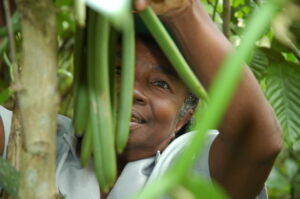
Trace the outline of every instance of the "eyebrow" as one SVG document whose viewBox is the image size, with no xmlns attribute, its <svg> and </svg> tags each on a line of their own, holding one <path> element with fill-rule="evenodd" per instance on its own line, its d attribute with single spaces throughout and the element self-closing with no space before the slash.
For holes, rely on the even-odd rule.
<svg viewBox="0 0 300 199">
<path fill-rule="evenodd" d="M 171 76 L 178 79 L 179 77 L 178 73 L 172 68 L 174 67 L 163 65 L 153 65 L 152 68 L 153 70 L 161 72 L 166 75 L 169 76 Z M 117 61 L 117 62 L 122 60 L 121 51 L 117 51 L 116 55 Z M 119 63 L 118 65 L 120 65 Z"/>
<path fill-rule="evenodd" d="M 167 66 L 161 65 L 154 65 L 153 68 L 155 70 L 163 73 L 168 76 L 172 76 L 176 78 L 180 78 L 179 77 L 176 71 L 172 68 Z"/>
</svg>

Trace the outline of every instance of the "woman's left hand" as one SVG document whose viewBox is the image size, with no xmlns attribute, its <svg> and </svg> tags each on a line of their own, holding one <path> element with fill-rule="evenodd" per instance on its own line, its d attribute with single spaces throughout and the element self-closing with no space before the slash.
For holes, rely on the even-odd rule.
<svg viewBox="0 0 300 199">
<path fill-rule="evenodd" d="M 151 6 L 157 15 L 163 15 L 169 12 L 178 10 L 188 6 L 190 4 L 190 0 L 135 0 L 135 8 L 137 11 L 141 11 L 145 9 L 147 6 Z"/>
</svg>

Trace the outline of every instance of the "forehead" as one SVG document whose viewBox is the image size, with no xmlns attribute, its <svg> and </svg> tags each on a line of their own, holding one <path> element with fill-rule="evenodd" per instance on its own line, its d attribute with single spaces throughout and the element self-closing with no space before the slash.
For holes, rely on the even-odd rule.
<svg viewBox="0 0 300 199">
<path fill-rule="evenodd" d="M 137 36 L 136 39 L 136 51 L 137 61 L 141 60 L 146 61 L 147 61 L 152 64 L 152 68 L 157 71 L 161 72 L 168 76 L 172 76 L 174 78 L 179 79 L 179 77 L 177 73 L 172 66 L 162 51 L 152 37 L 145 35 L 141 35 L 143 36 Z"/>
</svg>

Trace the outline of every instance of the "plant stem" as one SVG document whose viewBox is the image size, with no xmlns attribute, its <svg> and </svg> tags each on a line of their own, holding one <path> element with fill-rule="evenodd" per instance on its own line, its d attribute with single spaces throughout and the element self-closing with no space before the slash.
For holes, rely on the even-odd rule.
<svg viewBox="0 0 300 199">
<path fill-rule="evenodd" d="M 19 81 L 19 74 L 18 67 L 16 59 L 16 49 L 15 45 L 14 32 L 12 23 L 11 18 L 10 8 L 8 0 L 3 0 L 5 14 L 7 30 L 8 31 L 9 49 L 9 56 L 12 64 L 13 72 L 13 76 L 14 78 L 12 79 L 14 83 Z"/>
<path fill-rule="evenodd" d="M 223 11 L 222 15 L 223 21 L 222 28 L 223 26 L 223 31 L 224 35 L 228 38 L 230 37 L 230 30 L 231 14 L 231 0 L 223 0 Z"/>
</svg>

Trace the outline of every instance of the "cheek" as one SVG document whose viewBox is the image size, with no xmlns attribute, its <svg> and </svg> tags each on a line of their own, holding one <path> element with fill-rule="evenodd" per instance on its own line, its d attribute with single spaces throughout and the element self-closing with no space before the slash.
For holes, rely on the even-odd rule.
<svg viewBox="0 0 300 199">
<path fill-rule="evenodd" d="M 170 103 L 170 101 L 160 101 L 157 105 L 154 111 L 155 112 L 155 116 L 160 122 L 158 123 L 162 124 L 166 124 L 170 125 L 170 123 L 174 122 L 177 117 L 177 114 L 179 109 L 178 105 L 173 104 L 175 103 Z"/>
</svg>

